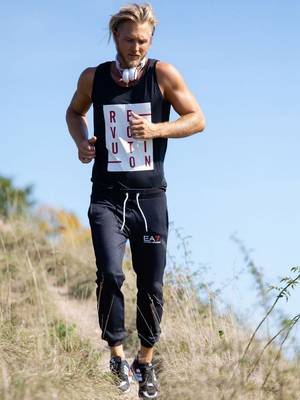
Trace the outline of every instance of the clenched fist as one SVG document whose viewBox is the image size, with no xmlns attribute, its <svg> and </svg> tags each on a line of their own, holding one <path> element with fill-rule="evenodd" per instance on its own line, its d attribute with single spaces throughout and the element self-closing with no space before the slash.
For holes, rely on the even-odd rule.
<svg viewBox="0 0 300 400">
<path fill-rule="evenodd" d="M 94 143 L 95 144 L 97 139 L 94 135 L 92 138 L 83 140 L 78 146 L 78 156 L 79 160 L 83 163 L 88 163 L 92 161 L 95 158 L 96 154 Z"/>
<path fill-rule="evenodd" d="M 132 117 L 129 123 L 130 125 L 131 132 L 134 138 L 137 139 L 151 139 L 155 138 L 159 136 L 158 133 L 157 125 L 137 114 L 133 112 L 131 112 L 131 117 Z"/>
</svg>

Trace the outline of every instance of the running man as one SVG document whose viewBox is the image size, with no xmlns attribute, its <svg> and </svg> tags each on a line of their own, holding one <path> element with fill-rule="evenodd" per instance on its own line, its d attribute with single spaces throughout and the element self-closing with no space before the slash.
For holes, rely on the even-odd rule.
<svg viewBox="0 0 300 400">
<path fill-rule="evenodd" d="M 203 130 L 205 123 L 202 111 L 180 74 L 172 65 L 147 57 L 157 22 L 150 4 L 132 4 L 122 8 L 110 18 L 109 28 L 116 47 L 116 59 L 85 69 L 79 77 L 77 88 L 66 114 L 69 131 L 77 146 L 79 160 L 83 163 L 94 161 L 91 181 L 92 185 L 91 199 L 88 212 L 96 261 L 96 291 L 99 322 L 103 340 L 107 341 L 111 351 L 110 369 L 117 378 L 119 389 L 124 392 L 130 391 L 131 374 L 139 381 L 139 398 L 157 398 L 158 386 L 152 362 L 154 345 L 159 339 L 161 331 L 160 326 L 163 310 L 163 278 L 166 261 L 166 249 L 168 230 L 168 215 L 166 199 L 166 183 L 163 166 L 168 138 L 182 138 Z M 124 323 L 124 299 L 121 288 L 125 278 L 121 267 L 127 239 L 130 241 L 133 268 L 137 278 L 137 309 L 136 322 L 140 348 L 130 368 L 126 360 L 122 344 L 126 335 Z M 94 136 L 89 139 L 86 115 L 92 103 L 94 114 Z M 180 115 L 176 121 L 169 122 L 170 106 Z"/>
</svg>

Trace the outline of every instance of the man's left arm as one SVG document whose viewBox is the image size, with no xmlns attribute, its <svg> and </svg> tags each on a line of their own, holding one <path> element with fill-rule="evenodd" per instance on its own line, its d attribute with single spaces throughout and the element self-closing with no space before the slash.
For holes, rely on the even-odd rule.
<svg viewBox="0 0 300 400">
<path fill-rule="evenodd" d="M 180 116 L 176 121 L 157 123 L 152 123 L 132 112 L 131 130 L 134 138 L 139 139 L 164 138 L 179 138 L 189 136 L 195 133 L 203 131 L 205 127 L 205 119 L 202 111 L 195 98 L 188 88 L 179 72 L 171 65 L 166 63 L 158 62 L 156 68 L 158 84 L 165 99 L 170 102 L 174 109 Z"/>
</svg>

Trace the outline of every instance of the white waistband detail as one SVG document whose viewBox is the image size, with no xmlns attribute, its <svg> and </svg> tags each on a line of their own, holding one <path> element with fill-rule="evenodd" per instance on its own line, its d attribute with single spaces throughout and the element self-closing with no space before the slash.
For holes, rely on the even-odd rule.
<svg viewBox="0 0 300 400">
<path fill-rule="evenodd" d="M 122 232 L 125 226 L 126 216 L 126 204 L 129 196 L 128 192 L 126 192 L 126 196 L 124 200 L 123 207 L 123 221 L 121 229 Z"/>
<path fill-rule="evenodd" d="M 136 196 L 136 201 L 139 209 L 144 220 L 146 232 L 148 232 L 148 230 L 147 221 L 145 216 L 143 212 L 139 203 L 139 197 L 140 193 L 137 193 Z"/>
</svg>

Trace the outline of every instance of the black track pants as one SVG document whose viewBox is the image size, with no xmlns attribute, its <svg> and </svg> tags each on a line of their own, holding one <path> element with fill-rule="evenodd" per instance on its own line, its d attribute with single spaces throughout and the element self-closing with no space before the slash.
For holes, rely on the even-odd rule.
<svg viewBox="0 0 300 400">
<path fill-rule="evenodd" d="M 122 270 L 122 264 L 127 238 L 130 242 L 133 267 L 137 277 L 137 313 L 136 320 L 138 335 L 143 346 L 151 347 L 158 341 L 161 330 L 160 326 L 163 310 L 163 278 L 166 261 L 166 249 L 168 230 L 168 216 L 165 190 L 153 190 L 136 192 L 108 191 L 92 194 L 88 213 L 91 229 L 97 269 L 96 290 L 99 321 L 103 339 L 107 341 L 110 346 L 121 344 L 126 335 L 124 323 L 124 299 L 121 289 L 125 277 Z"/>
</svg>

